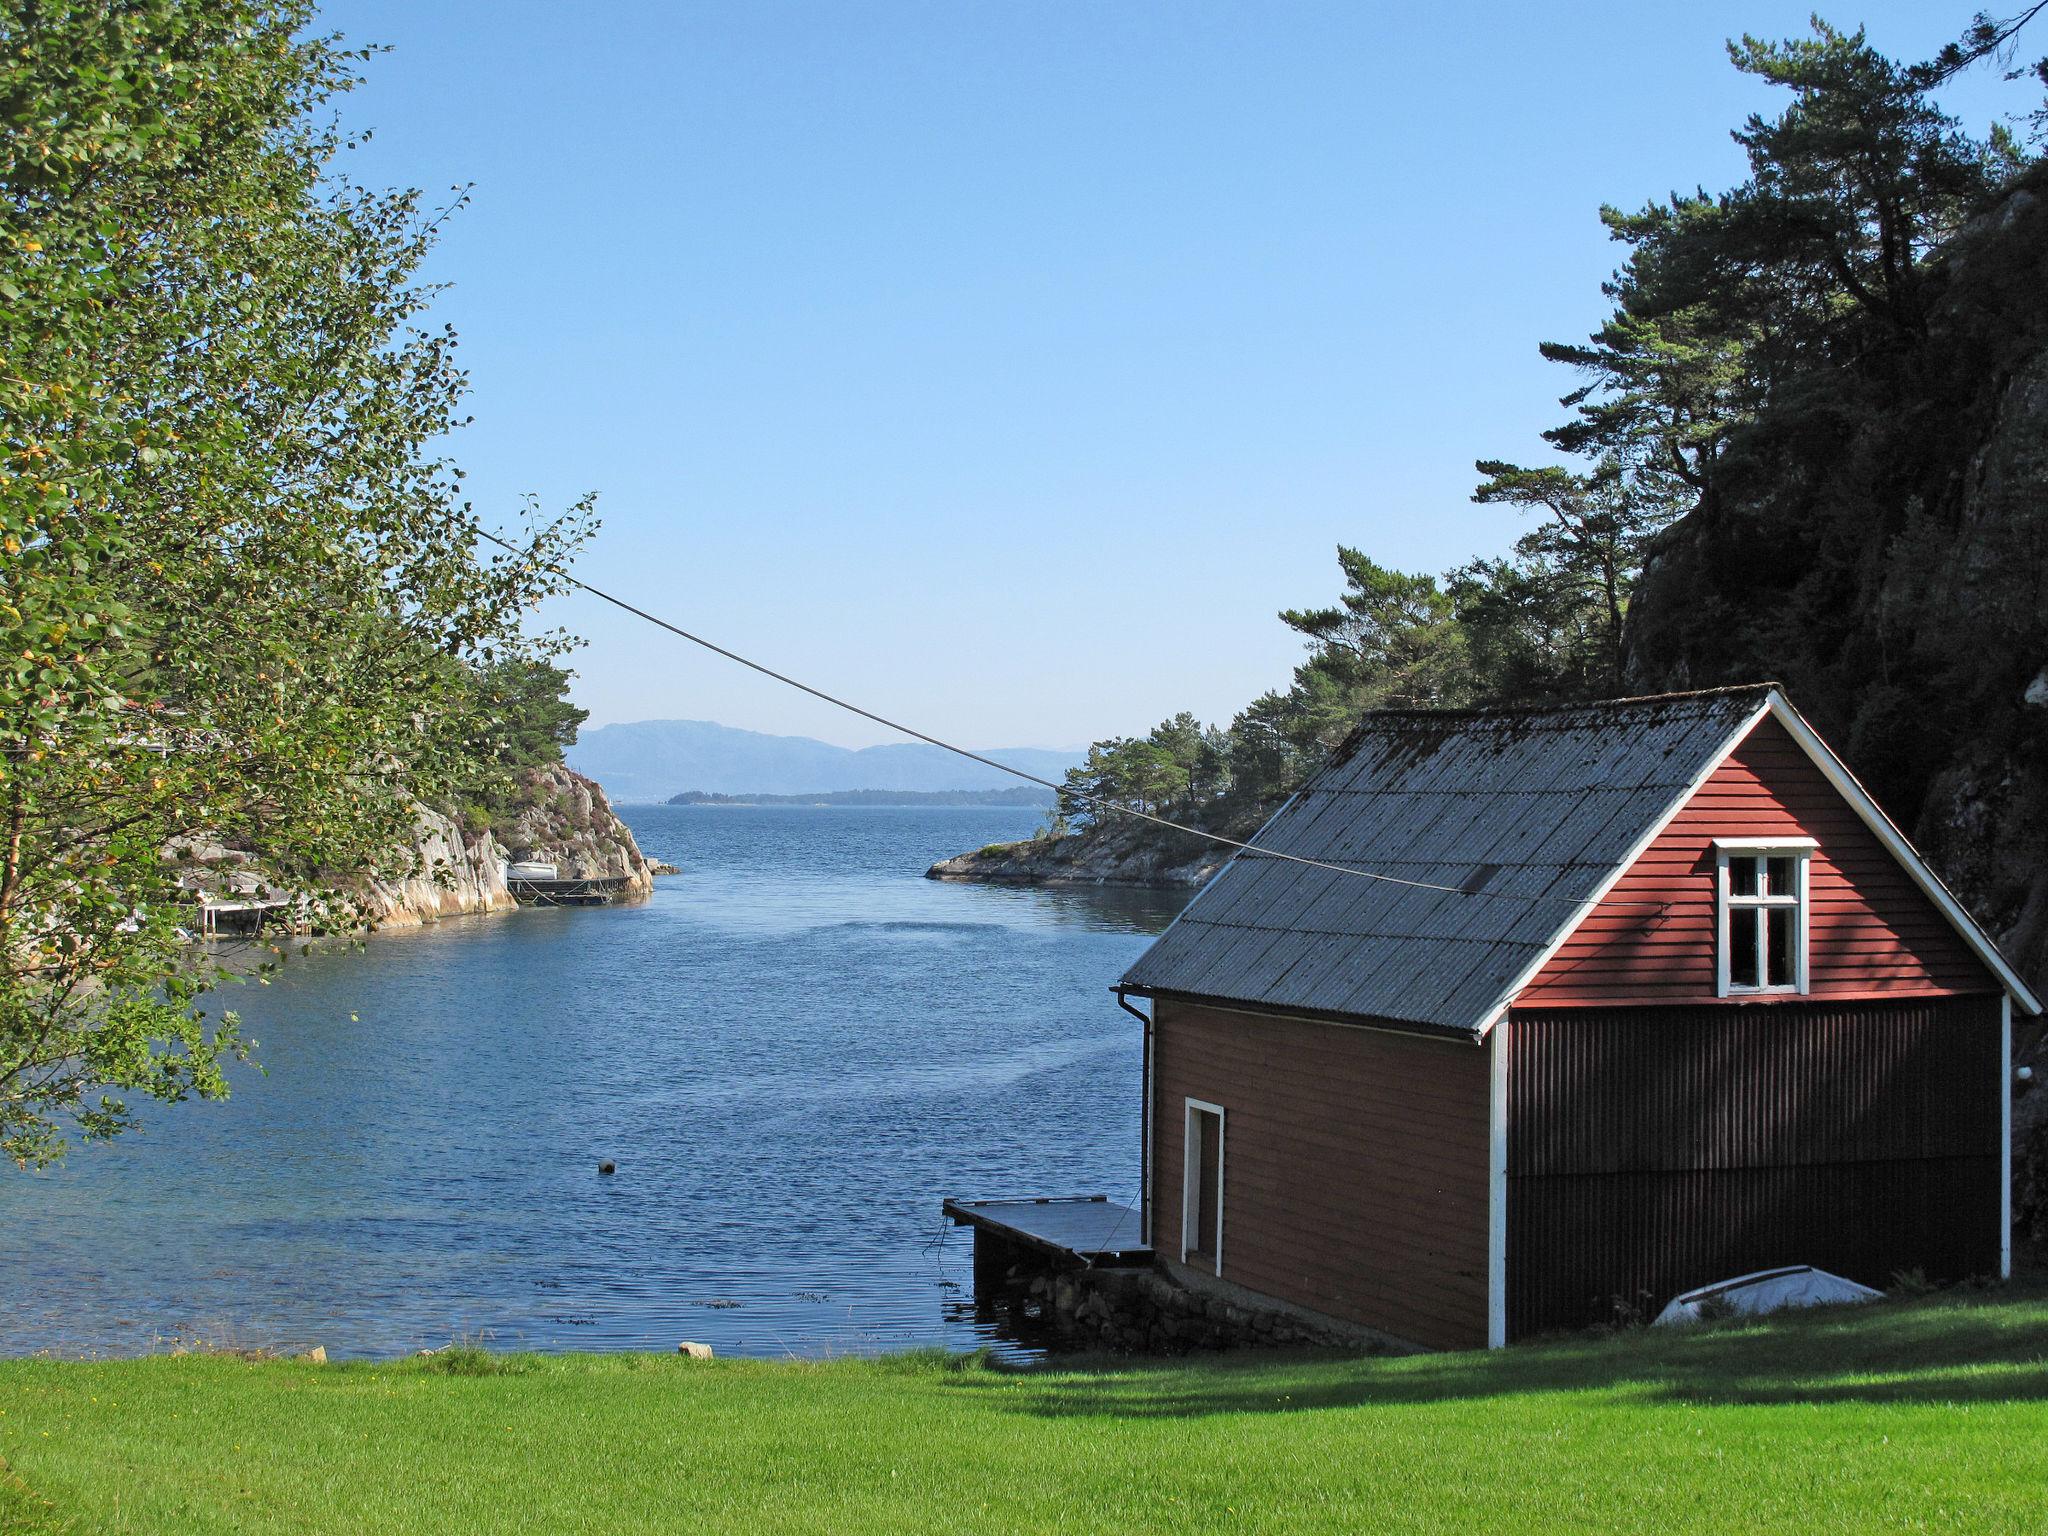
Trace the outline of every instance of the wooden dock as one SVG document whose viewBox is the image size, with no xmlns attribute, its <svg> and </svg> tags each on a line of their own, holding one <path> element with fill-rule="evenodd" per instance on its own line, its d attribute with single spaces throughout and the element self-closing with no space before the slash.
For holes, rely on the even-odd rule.
<svg viewBox="0 0 2048 1536">
<path fill-rule="evenodd" d="M 292 904 L 285 900 L 259 900 L 219 901 L 203 899 L 198 904 L 198 936 L 206 941 L 226 936 L 244 937 L 258 935 L 273 919 L 271 914 L 287 912 Z"/>
<path fill-rule="evenodd" d="M 1149 1263 L 1152 1251 L 1145 1241 L 1140 1213 L 1133 1208 L 1097 1196 L 1000 1199 L 945 1199 L 941 1211 L 954 1222 L 975 1229 L 978 1256 L 985 1238 L 997 1240 L 1002 1246 L 1031 1249 L 1057 1262 L 1112 1266 L 1135 1266 Z"/>
<path fill-rule="evenodd" d="M 551 906 L 600 906 L 610 904 L 628 885 L 628 877 L 609 877 L 536 879 L 512 876 L 507 879 L 508 891 L 520 905 Z"/>
</svg>

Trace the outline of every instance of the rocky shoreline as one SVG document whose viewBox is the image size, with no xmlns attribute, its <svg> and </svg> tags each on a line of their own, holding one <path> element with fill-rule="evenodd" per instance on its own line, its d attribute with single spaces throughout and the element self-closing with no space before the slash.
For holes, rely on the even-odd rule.
<svg viewBox="0 0 2048 1536">
<path fill-rule="evenodd" d="M 447 918 L 508 910 L 517 906 L 504 877 L 507 863 L 534 860 L 555 864 L 565 879 L 623 878 L 622 900 L 640 900 L 652 893 L 654 870 L 596 782 L 560 763 L 530 770 L 517 787 L 510 812 L 489 826 L 465 826 L 443 813 L 420 805 L 417 834 L 409 853 L 410 872 L 398 878 L 368 880 L 355 889 L 355 900 L 373 929 L 412 928 Z M 175 851 L 185 870 L 180 881 L 192 894 L 230 902 L 284 896 L 267 882 L 258 855 L 213 844 L 191 844 Z"/>
<path fill-rule="evenodd" d="M 1231 849 L 1176 836 L 1168 842 L 1124 831 L 1095 830 L 991 845 L 940 861 L 927 869 L 929 879 L 1034 885 L 1126 887 L 1194 890 L 1207 882 L 1228 859 Z"/>
<path fill-rule="evenodd" d="M 416 926 L 445 917 L 505 910 L 516 905 L 504 878 L 507 863 L 533 861 L 555 864 L 564 879 L 624 878 L 623 901 L 641 900 L 652 892 L 653 871 L 630 831 L 613 811 L 601 785 L 560 763 L 534 770 L 523 783 L 514 813 L 502 823 L 471 833 L 455 826 L 447 817 L 422 808 L 418 873 L 398 882 L 372 882 L 365 893 L 365 909 L 379 928 Z"/>
</svg>

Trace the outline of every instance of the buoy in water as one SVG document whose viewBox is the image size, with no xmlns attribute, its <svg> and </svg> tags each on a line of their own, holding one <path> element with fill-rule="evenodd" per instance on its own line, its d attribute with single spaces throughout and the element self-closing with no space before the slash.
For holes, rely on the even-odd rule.
<svg viewBox="0 0 2048 1536">
<path fill-rule="evenodd" d="M 601 1175 L 613 1175 L 617 1168 L 613 1160 L 606 1159 L 598 1161 L 598 1170 Z"/>
</svg>

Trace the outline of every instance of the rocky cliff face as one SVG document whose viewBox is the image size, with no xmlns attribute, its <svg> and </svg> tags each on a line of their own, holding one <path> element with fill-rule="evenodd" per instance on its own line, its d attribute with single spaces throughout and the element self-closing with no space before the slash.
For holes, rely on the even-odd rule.
<svg viewBox="0 0 2048 1536">
<path fill-rule="evenodd" d="M 402 879 L 371 882 L 358 896 L 363 912 L 379 927 L 414 926 L 441 918 L 507 909 L 516 905 L 504 879 L 502 853 L 489 831 L 472 838 L 447 817 L 421 806 L 414 852 L 418 871 Z"/>
<path fill-rule="evenodd" d="M 558 764 L 530 771 L 516 787 L 509 808 L 493 825 L 465 828 L 446 815 L 421 805 L 408 875 L 365 883 L 355 894 L 361 912 L 379 927 L 410 927 L 448 917 L 494 912 L 516 906 L 503 874 L 508 862 L 532 859 L 556 864 L 564 878 L 626 878 L 626 900 L 642 898 L 652 891 L 652 873 L 629 828 L 616 817 L 600 785 Z M 221 900 L 273 899 L 285 894 L 270 888 L 256 855 L 195 841 L 172 850 L 184 869 L 181 882 Z"/>
<path fill-rule="evenodd" d="M 2048 633 L 2048 561 L 2042 548 L 2048 541 L 2048 337 L 1998 392 L 1995 422 L 1969 464 L 1963 510 L 1970 536 L 1961 562 L 1973 597 L 2031 614 L 2033 634 L 2012 636 L 2008 652 L 1986 659 L 2002 675 L 2004 698 L 1992 701 L 1994 729 L 1968 731 L 1933 777 L 1918 816 L 1922 841 L 1945 875 L 1997 923 L 2000 947 L 2039 989 L 2048 986 Z M 2044 246 L 2048 246 L 2048 215 L 2032 218 Z M 2048 290 L 2035 293 L 2048 309 Z"/>
<path fill-rule="evenodd" d="M 515 789 L 508 811 L 487 828 L 472 832 L 456 826 L 444 815 L 422 808 L 418 846 L 420 872 L 401 881 L 373 883 L 364 894 L 364 906 L 380 927 L 415 925 L 447 916 L 494 911 L 515 906 L 503 876 L 506 862 L 534 860 L 555 864 L 563 878 L 625 878 L 627 900 L 643 898 L 652 891 L 652 874 L 629 828 L 615 815 L 600 785 L 558 763 L 531 771 Z"/>
<path fill-rule="evenodd" d="M 556 864 L 564 878 L 626 878 L 631 893 L 642 897 L 652 890 L 651 872 L 631 832 L 614 813 L 603 789 L 595 781 L 560 764 L 535 771 L 516 796 L 514 812 L 490 831 L 512 860 L 538 860 Z"/>
</svg>

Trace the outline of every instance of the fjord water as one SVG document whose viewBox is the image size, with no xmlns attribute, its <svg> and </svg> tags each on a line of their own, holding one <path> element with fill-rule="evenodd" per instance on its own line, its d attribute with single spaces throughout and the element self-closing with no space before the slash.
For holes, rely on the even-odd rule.
<svg viewBox="0 0 2048 1536">
<path fill-rule="evenodd" d="M 496 1348 L 669 1349 L 690 1338 L 727 1353 L 813 1355 L 992 1341 L 970 1306 L 970 1239 L 939 1216 L 945 1194 L 1101 1194 L 1135 1200 L 1141 1036 L 1106 990 L 1179 903 L 1163 895 L 946 885 L 921 878 L 935 858 L 1030 832 L 1038 813 L 1014 809 L 643 808 L 623 812 L 646 852 L 682 866 L 645 905 L 461 919 L 291 961 L 273 985 L 228 987 L 219 1000 L 241 1012 L 267 1073 L 239 1072 L 228 1103 L 145 1107 L 143 1134 L 75 1152 L 49 1175 L 0 1174 L 0 1353 L 144 1352 L 182 1339 L 379 1357 L 477 1336 Z"/>
</svg>

